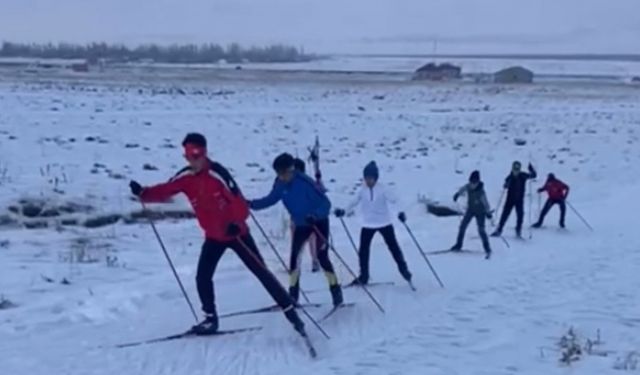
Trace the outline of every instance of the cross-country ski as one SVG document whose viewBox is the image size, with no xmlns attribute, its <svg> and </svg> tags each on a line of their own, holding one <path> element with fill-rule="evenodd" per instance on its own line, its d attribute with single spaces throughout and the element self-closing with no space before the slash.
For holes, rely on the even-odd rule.
<svg viewBox="0 0 640 375">
<path fill-rule="evenodd" d="M 246 328 L 242 328 L 225 330 L 219 330 L 213 333 L 207 334 L 196 334 L 193 330 L 189 330 L 183 333 L 152 339 L 141 341 L 127 343 L 121 344 L 116 345 L 117 348 L 125 348 L 149 344 L 175 340 L 180 339 L 198 337 L 203 337 L 220 336 L 229 335 L 246 332 L 257 331 L 261 330 L 263 327 L 250 327 Z"/>
</svg>

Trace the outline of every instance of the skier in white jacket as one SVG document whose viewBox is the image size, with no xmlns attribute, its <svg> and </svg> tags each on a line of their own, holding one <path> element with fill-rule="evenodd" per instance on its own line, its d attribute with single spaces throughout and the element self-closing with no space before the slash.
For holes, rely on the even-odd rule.
<svg viewBox="0 0 640 375">
<path fill-rule="evenodd" d="M 380 232 L 397 265 L 399 271 L 405 280 L 411 282 L 411 275 L 395 235 L 390 206 L 394 206 L 398 203 L 390 190 L 378 182 L 379 172 L 377 165 L 372 161 L 363 169 L 364 181 L 362 188 L 352 202 L 344 209 L 335 209 L 334 214 L 340 218 L 347 214 L 351 215 L 356 207 L 359 207 L 363 224 L 360 237 L 359 257 L 360 275 L 353 281 L 352 285 L 367 284 L 369 279 L 369 268 L 370 248 L 375 232 Z M 404 212 L 399 212 L 398 219 L 402 222 L 406 222 L 406 216 Z"/>
</svg>

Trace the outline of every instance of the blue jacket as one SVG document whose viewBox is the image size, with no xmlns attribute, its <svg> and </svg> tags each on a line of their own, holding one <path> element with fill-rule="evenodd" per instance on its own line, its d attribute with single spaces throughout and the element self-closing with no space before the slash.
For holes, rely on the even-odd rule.
<svg viewBox="0 0 640 375">
<path fill-rule="evenodd" d="M 312 215 L 319 220 L 327 219 L 330 216 L 331 204 L 325 193 L 318 188 L 316 184 L 310 177 L 302 173 L 296 172 L 293 178 L 288 184 L 278 179 L 274 184 L 272 191 L 264 198 L 253 200 L 249 202 L 251 209 L 256 210 L 260 210 L 268 208 L 282 200 L 293 221 L 296 226 L 307 226 L 306 217 Z"/>
</svg>

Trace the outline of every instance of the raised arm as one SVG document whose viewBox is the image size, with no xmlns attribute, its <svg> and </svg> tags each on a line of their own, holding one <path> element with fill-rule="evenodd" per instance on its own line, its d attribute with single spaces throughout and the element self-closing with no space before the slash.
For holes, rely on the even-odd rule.
<svg viewBox="0 0 640 375">
<path fill-rule="evenodd" d="M 533 166 L 530 163 L 528 166 L 528 170 L 529 172 L 527 176 L 528 179 L 536 179 L 537 177 L 537 173 Z"/>
<path fill-rule="evenodd" d="M 186 177 L 177 177 L 167 182 L 143 188 L 139 196 L 141 201 L 146 202 L 162 202 L 167 200 L 173 196 L 179 193 L 183 192 L 184 186 L 184 182 Z"/>
<path fill-rule="evenodd" d="M 280 201 L 282 197 L 283 189 L 283 185 L 276 181 L 273 186 L 271 192 L 266 196 L 262 198 L 257 199 L 249 201 L 249 205 L 252 210 L 262 210 L 270 207 L 274 205 Z"/>
</svg>

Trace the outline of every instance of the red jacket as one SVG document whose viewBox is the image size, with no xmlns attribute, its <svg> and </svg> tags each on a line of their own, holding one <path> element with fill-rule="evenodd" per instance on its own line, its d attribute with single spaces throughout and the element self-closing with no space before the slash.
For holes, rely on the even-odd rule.
<svg viewBox="0 0 640 375">
<path fill-rule="evenodd" d="M 566 199 L 566 197 L 569 191 L 569 186 L 557 179 L 552 181 L 547 181 L 543 187 L 538 190 L 539 192 L 546 191 L 550 199 L 555 200 L 562 200 Z"/>
<path fill-rule="evenodd" d="M 186 168 L 166 183 L 144 188 L 140 197 L 143 202 L 162 202 L 179 193 L 184 193 L 188 198 L 194 211 L 200 226 L 204 230 L 206 238 L 224 242 L 235 239 L 226 235 L 226 231 L 229 224 L 234 223 L 241 228 L 241 235 L 245 235 L 249 232 L 246 220 L 249 215 L 249 208 L 243 196 L 238 192 L 234 194 L 223 180 L 219 177 L 208 167 L 196 174 L 191 169 Z"/>
</svg>

